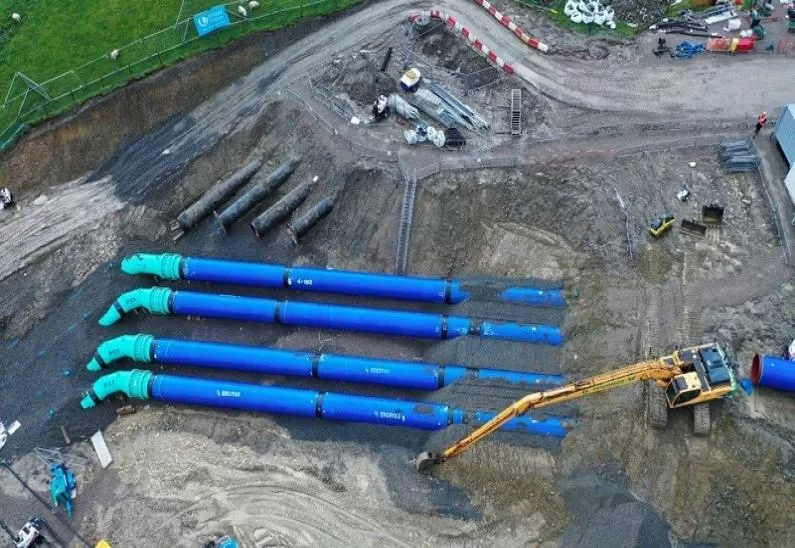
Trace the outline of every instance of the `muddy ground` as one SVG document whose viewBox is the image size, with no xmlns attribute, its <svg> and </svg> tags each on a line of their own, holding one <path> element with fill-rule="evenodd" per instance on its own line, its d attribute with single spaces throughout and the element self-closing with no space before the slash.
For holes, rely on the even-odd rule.
<svg viewBox="0 0 795 548">
<path fill-rule="evenodd" d="M 527 154 L 534 165 L 443 173 L 419 181 L 408 261 L 410 274 L 460 277 L 477 290 L 474 300 L 452 308 L 304 294 L 302 300 L 445 312 L 563 326 L 567 339 L 563 348 L 468 339 L 440 342 L 185 318 L 131 315 L 110 329 L 95 322 L 120 292 L 157 282 L 121 274 L 117 263 L 127 254 L 144 250 L 388 272 L 394 268 L 403 193 L 402 166 L 388 158 L 355 153 L 281 90 L 292 89 L 348 136 L 393 149 L 418 166 L 433 150 L 400 148 L 397 124 L 350 128 L 343 117 L 304 93 L 310 73 L 353 109 L 366 111 L 373 64 L 405 31 L 357 40 L 355 50 L 316 53 L 317 69 L 290 83 L 269 69 L 268 60 L 228 88 L 225 81 L 265 58 L 304 32 L 299 28 L 228 52 L 241 62 L 222 69 L 225 52 L 211 53 L 190 70 L 205 75 L 205 64 L 219 66 L 203 80 L 206 91 L 144 120 L 122 140 L 104 142 L 118 120 L 139 119 L 125 90 L 30 135 L 1 160 L 12 172 L 36 158 L 36 172 L 19 179 L 20 209 L 0 216 L 0 229 L 12 236 L 0 244 L 1 419 L 23 423 L 0 454 L 34 489 L 46 495 L 46 469 L 30 451 L 41 446 L 92 456 L 86 437 L 103 428 L 115 461 L 108 469 L 77 470 L 81 487 L 72 524 L 85 539 L 108 537 L 115 546 L 198 546 L 220 534 L 235 534 L 245 546 L 489 546 L 790 545 L 795 533 L 787 508 L 794 502 L 793 398 L 763 390 L 712 406 L 713 432 L 708 438 L 693 437 L 689 412 L 672 414 L 666 431 L 649 429 L 644 418 L 644 386 L 624 388 L 546 411 L 577 421 L 564 441 L 503 432 L 425 477 L 414 472 L 412 460 L 418 451 L 440 449 L 468 430 L 462 426 L 431 434 L 413 430 L 136 403 L 137 414 L 116 418 L 117 398 L 90 411 L 78 410 L 79 395 L 97 378 L 83 368 L 101 341 L 121 334 L 136 333 L 556 373 L 579 379 L 682 345 L 718 339 L 734 355 L 744 375 L 755 352 L 778 353 L 789 338 L 795 292 L 758 175 L 726 173 L 712 145 L 633 155 L 615 152 L 650 136 L 634 133 L 621 140 L 622 119 L 572 106 L 525 88 L 526 135 L 513 142 L 494 128 L 478 142 L 482 155 Z M 216 181 L 251 159 L 262 158 L 264 174 L 292 155 L 302 159 L 291 181 L 223 236 L 210 218 L 175 243 L 169 226 L 176 215 Z M 153 365 L 150 370 L 448 403 L 470 409 L 499 409 L 524 393 L 521 388 L 469 381 L 431 393 L 285 378 L 164 369 Z M 298 183 L 319 178 L 298 215 L 323 196 L 336 196 L 336 208 L 296 248 L 281 225 L 256 241 L 246 223 Z M 483 61 L 435 30 L 417 39 L 415 49 L 448 86 L 463 92 L 463 70 L 480 70 Z M 695 220 L 708 202 L 726 206 L 724 226 L 699 239 L 674 230 L 653 242 L 644 227 L 661 212 Z M 70 532 L 16 483 L 6 470 L 0 470 L 0 515 L 15 528 L 35 512 L 45 515 L 60 538 L 72 539 Z M 570 304 L 567 310 L 537 309 L 496 302 L 493 289 L 518 280 L 544 287 L 563 286 Z M 604 154 L 541 155 L 534 142 L 579 125 L 595 130 L 587 142 L 572 141 L 572 150 L 612 148 Z M 502 79 L 466 97 L 495 121 L 505 115 L 500 100 L 516 82 Z M 631 57 L 631 46 L 608 44 L 609 56 L 558 53 L 566 61 L 617 66 Z M 138 84 L 137 95 L 166 93 L 173 81 L 163 73 Z M 285 297 L 284 293 L 173 282 L 172 287 Z M 52 149 L 80 150 L 95 142 L 93 156 L 66 164 Z M 402 53 L 397 49 L 384 83 L 398 80 Z M 675 198 L 685 182 L 694 197 L 684 204 Z M 60 426 L 67 428 L 73 443 L 65 447 Z"/>
</svg>

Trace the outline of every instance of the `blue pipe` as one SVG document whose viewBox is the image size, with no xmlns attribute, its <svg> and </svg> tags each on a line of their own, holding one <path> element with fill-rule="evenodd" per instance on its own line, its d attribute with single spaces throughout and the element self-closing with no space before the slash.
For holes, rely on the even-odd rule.
<svg viewBox="0 0 795 548">
<path fill-rule="evenodd" d="M 481 423 L 489 413 L 469 413 L 443 403 L 406 401 L 402 400 L 250 384 L 226 381 L 158 374 L 147 371 L 136 370 L 112 373 L 96 381 L 90 391 L 86 392 L 80 406 L 89 409 L 114 393 L 123 392 L 130 397 L 159 400 L 164 402 L 319 418 L 333 420 L 408 427 L 426 430 L 439 430 L 455 424 Z M 504 429 L 558 437 L 566 436 L 566 427 L 573 425 L 571 420 L 554 417 L 542 420 L 530 420 L 520 416 L 506 425 Z"/>
<path fill-rule="evenodd" d="M 435 390 L 452 384 L 463 378 L 504 381 L 508 383 L 535 387 L 541 385 L 558 386 L 564 382 L 563 376 L 482 368 L 469 368 L 457 365 L 442 365 L 424 362 L 409 362 L 353 356 L 326 354 L 229 344 L 161 338 L 141 334 L 122 336 L 102 343 L 87 367 L 89 371 L 99 371 L 113 361 L 128 358 L 142 363 L 155 362 L 162 364 L 235 370 L 257 373 L 303 377 L 311 377 L 328 380 L 427 390 Z"/>
<path fill-rule="evenodd" d="M 756 354 L 753 359 L 751 371 L 751 379 L 753 383 L 759 386 L 793 392 L 795 392 L 795 362 L 782 358 L 766 355 Z"/>
<path fill-rule="evenodd" d="M 130 274 L 151 274 L 163 279 L 175 280 L 179 279 L 251 286 L 269 288 L 375 297 L 437 303 L 457 304 L 467 299 L 470 295 L 462 289 L 460 282 L 446 279 L 396 276 L 386 274 L 358 272 L 305 267 L 289 267 L 282 265 L 183 256 L 176 254 L 152 254 L 138 253 L 122 260 L 121 267 L 123 272 Z"/>
<path fill-rule="evenodd" d="M 508 302 L 533 306 L 554 307 L 566 307 L 566 302 L 561 289 L 554 289 L 544 290 L 527 287 L 510 287 L 500 294 L 501 299 Z"/>
<path fill-rule="evenodd" d="M 291 301 L 278 301 L 270 299 L 183 291 L 157 287 L 149 289 L 139 289 L 122 294 L 99 320 L 100 325 L 107 326 L 117 322 L 123 313 L 138 309 L 145 309 L 153 313 L 164 314 L 170 313 L 318 328 L 354 331 L 435 339 L 451 339 L 468 335 L 488 338 L 556 345 L 563 344 L 563 334 L 557 326 L 509 323 L 498 323 L 490 320 L 478 321 L 466 317 L 416 312 L 398 311 Z"/>
<path fill-rule="evenodd" d="M 536 419 L 526 416 L 521 416 L 515 417 L 500 428 L 501 430 L 512 431 L 523 431 L 529 433 L 537 433 L 539 428 L 543 430 L 544 434 L 556 437 L 565 437 L 566 433 L 566 421 L 557 419 Z M 474 424 L 484 424 L 496 416 L 497 412 L 487 411 L 476 411 L 473 415 L 473 420 Z"/>
<path fill-rule="evenodd" d="M 280 265 L 182 256 L 178 254 L 153 254 L 139 253 L 121 260 L 122 271 L 129 274 L 148 274 L 169 280 L 188 280 L 315 292 L 449 304 L 458 304 L 468 299 L 470 294 L 463 289 L 461 281 L 435 278 L 398 276 L 379 273 L 369 273 L 306 267 L 291 267 Z M 513 287 L 503 292 L 500 296 L 505 301 L 536 306 L 566 306 L 561 289 L 542 290 L 526 287 Z"/>
</svg>

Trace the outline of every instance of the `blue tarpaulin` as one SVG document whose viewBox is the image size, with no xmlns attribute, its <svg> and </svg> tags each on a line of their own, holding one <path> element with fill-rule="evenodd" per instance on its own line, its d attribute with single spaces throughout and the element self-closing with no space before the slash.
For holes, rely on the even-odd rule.
<svg viewBox="0 0 795 548">
<path fill-rule="evenodd" d="M 193 17 L 196 30 L 200 37 L 222 28 L 229 26 L 231 23 L 228 15 L 223 5 L 219 5 L 213 7 L 206 11 L 198 13 Z"/>
<path fill-rule="evenodd" d="M 699 53 L 705 51 L 705 44 L 698 43 L 692 43 L 685 41 L 676 46 L 676 50 L 675 57 L 682 59 L 689 59 Z"/>
</svg>

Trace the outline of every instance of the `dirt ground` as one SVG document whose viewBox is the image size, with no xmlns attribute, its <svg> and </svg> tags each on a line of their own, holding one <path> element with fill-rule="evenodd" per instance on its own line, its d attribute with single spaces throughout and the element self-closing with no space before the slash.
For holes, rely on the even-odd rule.
<svg viewBox="0 0 795 548">
<path fill-rule="evenodd" d="M 794 398 L 763 389 L 712 405 L 712 435 L 694 437 L 690 412 L 672 412 L 667 430 L 652 430 L 645 419 L 645 386 L 630 386 L 536 413 L 575 421 L 564 440 L 502 432 L 425 476 L 415 473 L 412 459 L 420 451 L 441 449 L 468 431 L 467 425 L 434 432 L 134 402 L 136 414 L 116 417 L 117 397 L 91 411 L 79 410 L 80 395 L 97 377 L 83 368 L 101 341 L 130 333 L 502 368 L 586 377 L 684 345 L 716 340 L 727 348 L 745 376 L 755 352 L 780 354 L 795 322 L 793 270 L 786 265 L 762 182 L 756 173 L 727 174 L 708 138 L 746 130 L 740 111 L 708 98 L 697 115 L 692 90 L 677 95 L 681 65 L 643 68 L 636 45 L 584 38 L 549 27 L 536 13 L 531 18 L 554 39 L 555 51 L 546 57 L 520 51 L 521 44 L 472 2 L 443 1 L 444 9 L 462 13 L 475 30 L 547 80 L 490 77 L 486 63 L 445 30 L 425 28 L 411 45 L 415 61 L 493 123 L 489 132 L 466 134 L 471 143 L 463 153 L 402 144 L 400 119 L 351 125 L 352 114 L 366 121 L 375 86 L 393 90 L 406 62 L 406 4 L 385 0 L 341 17 L 259 37 L 161 73 L 31 133 L 0 160 L 0 184 L 15 184 L 20 208 L 0 215 L 1 342 L 0 419 L 23 423 L 0 454 L 33 489 L 47 497 L 46 469 L 32 449 L 45 446 L 94 459 L 88 437 L 101 428 L 115 460 L 109 468 L 76 469 L 80 486 L 72 527 L 88 541 L 106 536 L 114 546 L 201 546 L 212 538 L 231 533 L 245 546 L 790 546 L 795 538 L 795 524 L 786 509 L 795 505 Z M 418 182 L 408 258 L 408 273 L 461 278 L 475 292 L 472 300 L 453 307 L 307 294 L 290 298 L 448 313 L 563 326 L 567 340 L 561 348 L 469 338 L 440 342 L 204 319 L 134 315 L 107 329 L 95 322 L 121 291 L 157 284 L 208 291 L 288 297 L 286 292 L 156 281 L 121 274 L 119 259 L 138 250 L 383 272 L 394 271 L 406 173 L 435 162 L 517 157 L 512 168 L 443 171 Z M 265 174 L 289 157 L 302 159 L 292 178 L 223 236 L 211 217 L 174 243 L 170 226 L 176 215 L 217 181 L 252 159 L 262 159 Z M 148 368 L 154 371 L 445 403 L 471 410 L 499 410 L 524 393 L 522 388 L 470 380 L 432 392 L 120 363 L 114 369 Z M 295 247 L 282 224 L 257 241 L 246 224 L 296 185 L 319 177 L 298 216 L 325 195 L 336 197 L 335 209 Z M 0 518 L 16 529 L 34 513 L 44 516 L 64 545 L 84 545 L 53 513 L 45 509 L 5 470 L 0 468 Z M 565 310 L 508 305 L 494 298 L 495 289 L 517 282 L 564 289 L 569 305 Z M 631 70 L 641 82 L 669 85 L 683 106 L 663 119 L 659 103 L 633 103 L 650 91 L 626 86 Z M 702 204 L 725 206 L 724 224 L 701 239 L 680 233 L 679 219 L 699 219 Z M 523 86 L 523 136 L 506 135 L 508 90 Z M 667 211 L 677 218 L 676 226 L 659 241 L 648 236 L 647 223 Z M 752 68 L 742 60 L 736 65 L 708 65 L 716 83 Z M 603 98 L 592 93 L 607 71 L 615 78 Z M 174 101 L 175 79 L 197 89 Z M 376 74 L 388 46 L 395 52 L 386 74 Z M 687 203 L 675 198 L 685 183 L 693 195 Z M 487 85 L 471 89 L 475 73 L 484 73 Z M 372 9 L 382 14 L 372 28 L 364 28 Z M 322 98 L 310 93 L 308 80 L 323 87 Z M 152 104 L 143 117 L 134 96 Z M 784 93 L 771 83 L 766 102 Z M 373 148 L 353 149 L 346 138 Z M 62 425 L 73 441 L 64 445 Z"/>
</svg>

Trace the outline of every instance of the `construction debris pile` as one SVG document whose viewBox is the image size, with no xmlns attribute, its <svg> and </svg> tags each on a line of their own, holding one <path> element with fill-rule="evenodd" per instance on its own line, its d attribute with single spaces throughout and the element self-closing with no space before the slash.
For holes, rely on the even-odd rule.
<svg viewBox="0 0 795 548">
<path fill-rule="evenodd" d="M 655 30 L 670 34 L 685 34 L 699 36 L 705 36 L 709 35 L 707 26 L 704 22 L 696 20 L 691 17 L 685 17 L 681 18 L 675 18 L 671 19 L 667 18 L 662 19 L 660 22 L 650 26 L 648 30 Z"/>
<path fill-rule="evenodd" d="M 410 69 L 401 81 L 404 91 L 410 92 L 406 100 L 394 93 L 387 98 L 380 96 L 372 107 L 375 120 L 387 117 L 392 110 L 402 117 L 412 121 L 420 121 L 416 128 L 403 131 L 407 144 L 414 144 L 429 141 L 440 147 L 447 146 L 460 147 L 466 142 L 457 127 L 461 127 L 477 133 L 488 129 L 490 124 L 473 109 L 460 101 L 440 84 L 427 80 L 421 80 L 420 72 L 416 69 Z M 444 129 L 437 129 L 431 126 L 421 118 L 420 112 L 442 125 Z M 403 83 L 406 75 L 411 75 L 411 85 L 408 89 Z"/>
<path fill-rule="evenodd" d="M 740 141 L 725 141 L 720 144 L 720 152 L 722 160 L 727 170 L 731 172 L 737 172 L 752 171 L 757 168 L 759 161 L 759 157 L 748 140 Z"/>
<path fill-rule="evenodd" d="M 721 4 L 705 10 L 698 14 L 699 18 L 703 20 L 707 25 L 711 25 L 717 23 L 733 19 L 737 17 L 737 13 L 730 4 Z"/>
<path fill-rule="evenodd" d="M 724 21 L 736 18 L 737 14 L 732 5 L 726 4 L 721 4 L 701 11 L 695 12 L 689 9 L 680 10 L 678 18 L 664 18 L 658 23 L 651 26 L 650 30 L 680 29 L 685 30 L 702 31 L 706 32 L 709 26 Z"/>
</svg>

